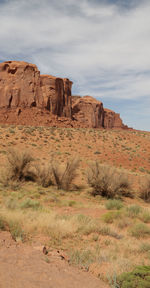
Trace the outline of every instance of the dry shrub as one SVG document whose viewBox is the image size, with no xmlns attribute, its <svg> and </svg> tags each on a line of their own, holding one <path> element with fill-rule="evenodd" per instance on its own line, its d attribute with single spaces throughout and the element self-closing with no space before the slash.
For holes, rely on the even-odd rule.
<svg viewBox="0 0 150 288">
<path fill-rule="evenodd" d="M 119 170 L 110 166 L 99 164 L 96 160 L 96 162 L 90 165 L 87 174 L 87 180 L 89 185 L 93 188 L 92 193 L 93 196 L 100 195 L 104 197 L 110 198 L 114 198 L 117 196 L 131 196 L 131 192 L 129 190 L 130 186 L 128 178 L 126 174 Z"/>
<path fill-rule="evenodd" d="M 34 160 L 30 153 L 27 151 L 19 151 L 16 149 L 10 149 L 9 151 L 8 149 L 7 160 L 7 166 L 4 172 L 4 176 L 2 180 L 7 183 L 7 182 L 12 181 L 18 181 L 29 180 L 33 180 L 32 177 L 32 176 L 29 171 L 30 169 L 31 164 Z"/>
<path fill-rule="evenodd" d="M 77 159 L 73 159 L 69 160 L 64 168 L 59 165 L 54 163 L 52 166 L 53 176 L 54 174 L 55 183 L 58 189 L 69 190 L 70 190 L 72 184 L 74 179 L 76 178 L 77 174 L 77 170 L 79 166 L 79 160 Z"/>
<path fill-rule="evenodd" d="M 150 202 L 150 176 L 146 176 L 142 178 L 142 180 L 140 190 L 140 199 L 141 197 L 144 201 L 149 202 Z"/>
<path fill-rule="evenodd" d="M 40 184 L 43 187 L 48 187 L 54 184 L 54 179 L 52 167 L 50 164 L 46 164 L 43 166 L 36 163 L 34 166 L 34 170 L 33 174 L 34 172 L 36 183 L 37 181 L 39 185 Z"/>
</svg>

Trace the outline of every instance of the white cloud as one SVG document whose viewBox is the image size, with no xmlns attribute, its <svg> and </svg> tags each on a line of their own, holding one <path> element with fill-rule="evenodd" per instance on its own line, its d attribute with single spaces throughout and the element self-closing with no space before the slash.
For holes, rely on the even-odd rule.
<svg viewBox="0 0 150 288">
<path fill-rule="evenodd" d="M 133 4 L 130 9 L 103 1 L 73 0 L 42 0 L 9 0 L 0 5 L 0 51 L 1 59 L 18 59 L 23 58 L 37 64 L 42 73 L 47 73 L 72 78 L 75 84 L 74 91 L 83 94 L 89 94 L 99 97 L 126 99 L 138 99 L 149 95 L 150 89 L 150 16 L 150 1 L 143 1 L 137 4 L 137 0 L 129 2 Z"/>
</svg>

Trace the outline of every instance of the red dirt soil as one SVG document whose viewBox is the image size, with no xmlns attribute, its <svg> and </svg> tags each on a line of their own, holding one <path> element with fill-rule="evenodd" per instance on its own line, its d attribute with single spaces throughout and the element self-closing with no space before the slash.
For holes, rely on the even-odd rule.
<svg viewBox="0 0 150 288">
<path fill-rule="evenodd" d="M 49 252 L 48 255 L 44 255 L 42 251 L 42 246 L 38 246 L 38 243 L 34 244 L 31 246 L 24 244 L 15 242 L 11 237 L 11 235 L 7 232 L 1 232 L 0 235 L 0 288 L 58 288 L 62 287 L 67 288 L 80 288 L 78 287 L 87 288 L 107 288 L 108 286 L 100 280 L 86 272 L 80 271 L 76 268 L 70 266 L 66 260 L 61 260 L 61 258 L 57 251 Z"/>
</svg>

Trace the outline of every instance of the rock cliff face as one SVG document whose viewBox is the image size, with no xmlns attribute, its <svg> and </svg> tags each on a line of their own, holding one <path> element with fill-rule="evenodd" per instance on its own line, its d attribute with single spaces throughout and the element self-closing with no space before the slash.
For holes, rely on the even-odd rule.
<svg viewBox="0 0 150 288">
<path fill-rule="evenodd" d="M 40 78 L 40 82 L 41 92 L 43 99 L 43 107 L 50 111 L 51 113 L 59 116 L 70 117 L 71 117 L 71 92 L 72 82 L 67 79 L 63 79 L 48 75 L 41 75 Z"/>
<path fill-rule="evenodd" d="M 98 101 L 92 97 L 90 96 L 86 96 L 78 98 L 77 96 L 76 100 L 73 101 L 72 110 L 72 114 L 75 120 L 82 122 L 84 124 L 88 127 L 98 128 L 99 127 L 103 127 L 103 125 L 104 111 L 102 102 Z"/>
<path fill-rule="evenodd" d="M 128 128 L 122 122 L 120 115 L 108 109 L 103 108 L 103 103 L 90 96 L 86 96 L 82 97 L 78 96 L 71 96 L 72 82 L 66 78 L 63 79 L 49 75 L 40 75 L 40 72 L 36 66 L 30 63 L 13 61 L 8 61 L 0 64 L 0 121 L 4 123 L 22 123 L 27 123 L 28 125 L 32 125 L 32 123 L 40 123 L 45 125 L 45 120 L 42 120 L 44 115 L 46 120 L 46 125 L 61 125 L 67 125 L 72 127 L 111 128 Z M 25 120 L 23 115 L 27 115 L 25 117 L 30 118 L 30 122 Z M 30 111 L 32 107 L 34 107 L 34 111 Z M 14 109 L 17 109 L 16 113 L 14 115 Z M 65 116 L 68 118 L 68 122 L 66 122 Z M 56 118 L 52 117 L 53 114 Z M 19 121 L 17 117 L 19 117 Z"/>
<path fill-rule="evenodd" d="M 125 128 L 124 124 L 123 123 L 121 117 L 120 119 L 120 114 L 114 112 L 114 111 L 104 108 L 104 128 Z"/>
<path fill-rule="evenodd" d="M 40 71 L 38 69 L 35 65 L 24 62 L 9 61 L 0 64 L 0 108 L 9 108 L 24 107 L 22 108 L 32 107 L 45 108 L 54 114 L 60 116 L 71 117 L 71 90 L 72 82 L 67 79 L 63 79 L 48 75 L 40 75 Z"/>
<path fill-rule="evenodd" d="M 0 64 L 0 108 L 4 108 L 5 107 L 9 108 L 16 107 L 28 107 L 35 106 L 35 105 L 39 106 L 43 103 L 41 103 L 41 98 L 39 93 L 40 81 L 40 73 L 35 65 L 23 62 L 19 62 L 9 61 Z"/>
<path fill-rule="evenodd" d="M 73 118 L 83 123 L 88 127 L 97 128 L 101 127 L 108 128 L 126 128 L 123 123 L 120 117 L 120 114 L 115 113 L 114 111 L 104 108 L 103 107 L 103 103 L 90 96 L 78 97 L 80 96 L 73 96 L 72 99 L 73 97 L 72 103 L 73 101 L 72 110 Z"/>
</svg>

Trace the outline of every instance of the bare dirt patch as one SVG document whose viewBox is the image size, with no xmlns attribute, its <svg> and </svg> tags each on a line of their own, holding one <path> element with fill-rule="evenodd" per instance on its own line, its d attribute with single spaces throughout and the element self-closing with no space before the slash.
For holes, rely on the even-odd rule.
<svg viewBox="0 0 150 288">
<path fill-rule="evenodd" d="M 0 235 L 0 287 L 3 288 L 39 288 L 51 288 L 53 287 L 58 288 L 62 287 L 67 288 L 76 288 L 80 287 L 91 288 L 107 288 L 108 286 L 101 281 L 90 275 L 85 272 L 80 271 L 76 268 L 70 266 L 65 260 L 61 260 L 61 257 L 59 257 L 57 252 L 49 253 L 48 257 L 42 253 L 42 247 L 34 244 L 36 246 L 30 246 L 23 244 L 19 244 L 12 240 L 11 235 L 7 232 L 1 232 Z"/>
</svg>

